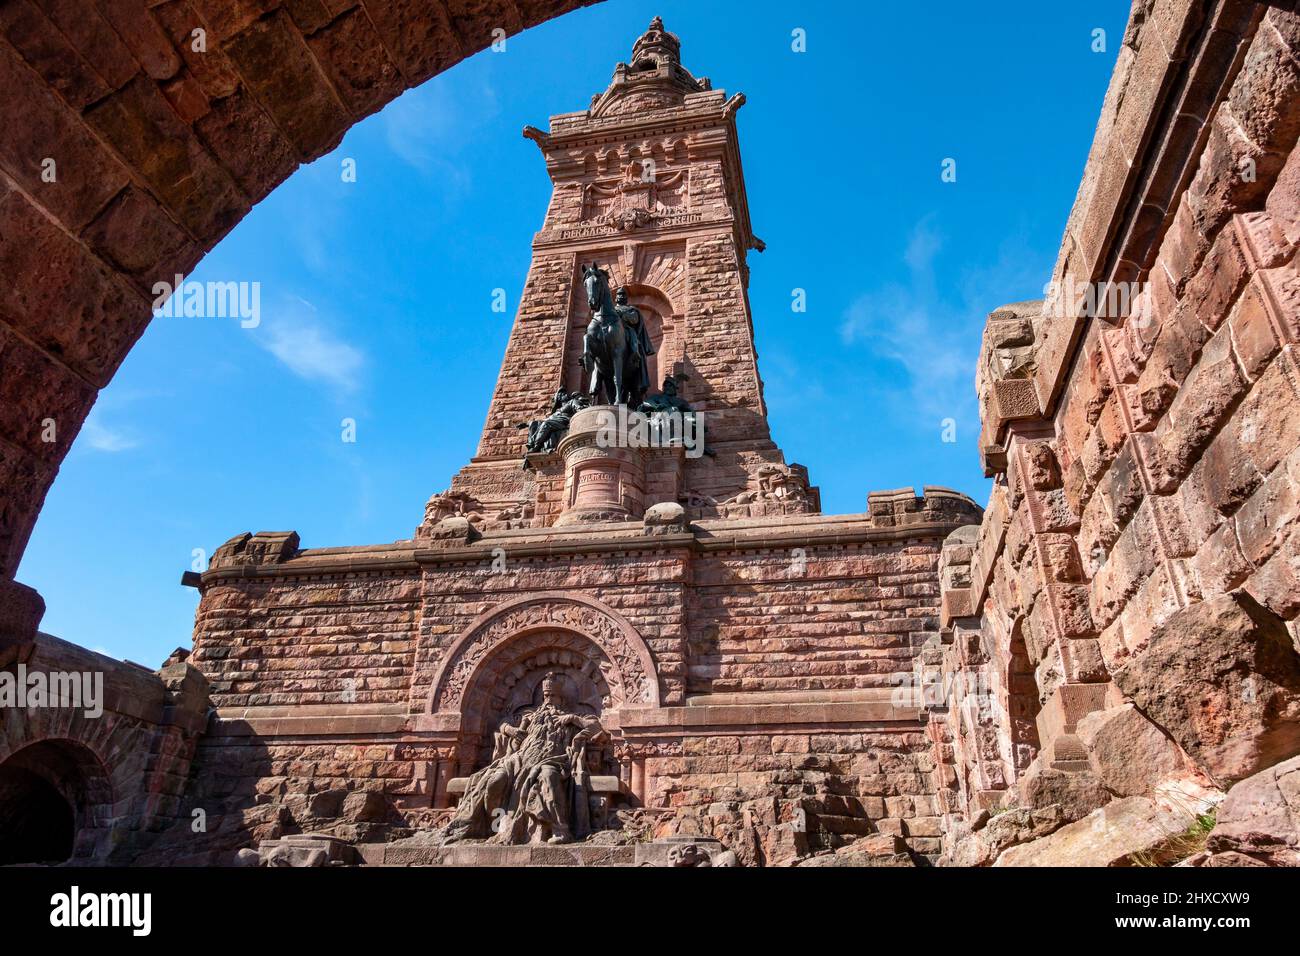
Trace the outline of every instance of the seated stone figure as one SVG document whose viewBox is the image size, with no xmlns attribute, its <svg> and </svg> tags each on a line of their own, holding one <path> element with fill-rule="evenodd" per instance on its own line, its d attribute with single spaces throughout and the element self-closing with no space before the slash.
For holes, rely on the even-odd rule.
<svg viewBox="0 0 1300 956">
<path fill-rule="evenodd" d="M 548 673 L 542 681 L 543 704 L 522 719 L 518 728 L 504 722 L 497 735 L 493 761 L 471 777 L 457 811 L 444 832 L 442 843 L 449 844 L 464 839 L 491 837 L 489 842 L 502 844 L 561 843 L 585 837 L 590 833 L 586 746 L 606 735 L 595 718 L 567 712 L 558 674 Z"/>
</svg>

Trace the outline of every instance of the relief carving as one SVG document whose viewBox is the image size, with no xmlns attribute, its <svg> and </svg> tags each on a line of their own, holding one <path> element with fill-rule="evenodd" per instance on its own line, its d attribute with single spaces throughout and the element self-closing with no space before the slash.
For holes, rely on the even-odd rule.
<svg viewBox="0 0 1300 956">
<path fill-rule="evenodd" d="M 434 713 L 460 710 L 472 679 L 486 659 L 497 649 L 523 635 L 541 629 L 559 629 L 579 634 L 594 643 L 606 659 L 600 667 L 610 688 L 611 706 L 634 705 L 658 705 L 657 677 L 648 650 L 631 626 L 612 617 L 612 612 L 587 599 L 563 595 L 531 598 L 499 610 L 470 628 L 451 649 L 434 684 L 430 708 Z"/>
<path fill-rule="evenodd" d="M 725 517 L 761 516 L 772 514 L 791 514 L 816 513 L 818 509 L 816 499 L 810 487 L 806 469 L 800 465 L 787 465 L 776 463 L 763 463 L 750 473 L 748 489 L 716 505 L 719 511 Z"/>
</svg>

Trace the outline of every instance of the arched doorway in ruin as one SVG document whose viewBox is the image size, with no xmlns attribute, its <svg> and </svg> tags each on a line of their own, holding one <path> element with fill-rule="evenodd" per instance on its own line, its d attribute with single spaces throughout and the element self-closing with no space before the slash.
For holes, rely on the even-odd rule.
<svg viewBox="0 0 1300 956">
<path fill-rule="evenodd" d="M 27 863 L 55 863 L 92 858 L 107 830 L 113 802 L 112 786 L 100 759 L 85 745 L 67 739 L 48 739 L 22 747 L 0 762 L 0 865 Z"/>
</svg>

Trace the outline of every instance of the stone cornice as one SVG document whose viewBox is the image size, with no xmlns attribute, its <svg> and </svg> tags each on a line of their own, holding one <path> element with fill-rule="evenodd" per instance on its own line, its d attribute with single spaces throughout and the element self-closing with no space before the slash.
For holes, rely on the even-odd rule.
<svg viewBox="0 0 1300 956">
<path fill-rule="evenodd" d="M 591 117 L 589 111 L 555 115 L 550 118 L 551 128 L 539 145 L 547 153 L 560 150 L 623 141 L 631 138 L 661 136 L 710 129 L 730 122 L 734 129 L 734 111 L 727 108 L 728 100 L 724 91 L 717 90 L 697 96 L 707 97 L 706 101 L 690 103 L 677 107 L 603 117 Z"/>
<path fill-rule="evenodd" d="M 378 575 L 416 573 L 428 566 L 474 564 L 493 560 L 495 549 L 504 548 L 511 558 L 556 557 L 589 554 L 690 551 L 696 553 L 890 544 L 911 540 L 941 540 L 962 524 L 954 521 L 921 521 L 890 526 L 875 525 L 868 516 L 809 516 L 699 521 L 690 533 L 645 535 L 640 522 L 628 522 L 622 526 L 579 526 L 561 531 L 553 528 L 489 531 L 470 545 L 455 547 L 426 547 L 409 541 L 363 548 L 305 550 L 281 563 L 209 569 L 201 575 L 201 587 L 252 579 L 289 579 L 362 574 Z"/>
<path fill-rule="evenodd" d="M 626 740 L 698 735 L 722 731 L 760 732 L 772 728 L 798 728 L 790 732 L 812 732 L 822 728 L 898 731 L 900 725 L 921 727 L 922 711 L 918 706 L 895 703 L 891 688 L 876 691 L 843 692 L 840 700 L 800 700 L 796 693 L 779 702 L 759 693 L 752 704 L 736 700 L 746 695 L 724 695 L 727 702 L 711 703 L 707 696 L 694 698 L 685 706 L 624 707 L 601 715 L 607 729 L 619 730 Z M 396 736 L 411 741 L 455 743 L 460 731 L 458 714 L 410 714 L 404 705 L 362 704 L 354 705 L 320 705 L 225 708 L 217 710 L 209 733 L 214 739 L 256 736 L 332 738 Z"/>
</svg>

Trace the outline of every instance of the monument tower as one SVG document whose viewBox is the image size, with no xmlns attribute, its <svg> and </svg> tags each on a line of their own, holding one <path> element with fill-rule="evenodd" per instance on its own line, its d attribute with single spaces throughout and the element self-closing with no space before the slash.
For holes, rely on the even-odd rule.
<svg viewBox="0 0 1300 956">
<path fill-rule="evenodd" d="M 933 488 L 872 493 L 865 514 L 826 516 L 802 466 L 787 463 L 769 435 L 747 291 L 749 252 L 763 249 L 750 228 L 736 119 L 743 95 L 728 95 L 682 66 L 679 40 L 656 18 L 587 110 L 551 117 L 549 131 L 524 130 L 541 150 L 554 186 L 476 456 L 429 503 L 411 540 L 362 547 L 302 548 L 295 532 L 241 533 L 217 550 L 201 580 L 192 660 L 211 681 L 216 715 L 198 750 L 192 799 L 236 823 L 216 828 L 207 851 L 215 857 L 283 833 L 329 830 L 371 844 L 396 828 L 442 834 L 423 849 L 368 848 L 386 861 L 437 861 L 505 842 L 575 842 L 638 822 L 653 836 L 718 840 L 748 863 L 775 863 L 877 831 L 897 837 L 899 852 L 938 854 L 938 816 L 921 698 L 908 690 L 938 638 L 939 558 L 943 539 L 981 514 L 965 495 Z M 620 329 L 629 342 L 645 330 L 644 370 L 648 405 L 702 423 L 704 443 L 601 441 L 599 428 L 611 408 L 587 402 L 591 376 L 616 349 Z M 632 862 L 637 840 L 628 839 L 610 861 Z M 611 853 L 607 838 L 589 852 Z"/>
<path fill-rule="evenodd" d="M 0 863 L 657 865 L 1294 866 L 1298 858 L 1292 781 L 1300 771 L 1300 579 L 1300 148 L 1300 11 L 1274 3 L 1135 3 L 1045 300 L 1007 304 L 989 315 L 976 371 L 982 464 L 993 481 L 987 510 L 945 489 L 869 492 L 863 514 L 823 515 L 803 468 L 785 462 L 769 436 L 745 292 L 751 234 L 735 120 L 740 103 L 682 67 L 679 41 L 656 18 L 590 108 L 527 131 L 548 164 L 554 189 L 477 454 L 430 502 L 410 538 L 376 545 L 305 547 L 292 530 L 237 534 L 181 581 L 200 591 L 192 650 L 178 647 L 155 673 L 40 631 L 43 603 L 34 590 L 0 579 Z M 117 360 L 103 346 L 126 289 L 172 246 L 177 163 L 140 163 L 150 142 L 189 143 L 184 209 L 228 227 L 232 181 L 252 201 L 294 164 L 255 160 L 327 148 L 294 133 L 337 131 L 405 84 L 486 42 L 495 4 L 356 4 L 326 23 L 317 4 L 211 2 L 116 12 L 71 32 L 48 3 L 7 5 L 0 64 L 16 93 L 0 155 L 0 255 L 18 279 L 0 323 L 0 381 L 0 411 L 0 460 L 20 481 L 0 504 L 0 540 L 14 559 L 84 405 Z M 224 5 L 244 12 L 207 55 L 192 58 L 187 7 L 211 19 Z M 635 443 L 629 410 L 706 429 Z M 73 145 L 70 181 L 35 185 L 37 158 Z M 62 444 L 36 453 L 31 425 L 60 408 Z M 210 245 L 189 214 L 179 217 L 187 257 Z M 520 27 L 575 4 L 519 3 Z M 285 123 L 305 90 L 316 120 Z"/>
<path fill-rule="evenodd" d="M 538 145 L 554 187 L 542 227 L 534 237 L 532 263 L 476 456 L 451 486 L 491 510 L 535 504 L 538 479 L 545 489 L 548 472 L 520 473 L 525 437 L 516 425 L 548 411 L 557 388 L 575 392 L 587 385 L 580 359 L 590 311 L 581 280 L 584 263 L 599 263 L 642 315 L 656 351 L 646 371 L 653 390 L 670 375 L 706 425 L 710 456 L 687 462 L 676 491 L 699 508 L 752 490 L 759 467 L 789 473 L 769 433 L 748 297 L 748 253 L 764 248 L 750 224 L 736 120 L 745 96 L 714 89 L 708 78 L 695 78 L 681 63 L 681 42 L 656 18 L 634 45 L 629 63 L 618 63 L 609 86 L 584 111 L 551 116 L 549 132 L 526 126 L 523 134 Z M 816 490 L 809 488 L 809 510 L 817 510 Z"/>
</svg>

